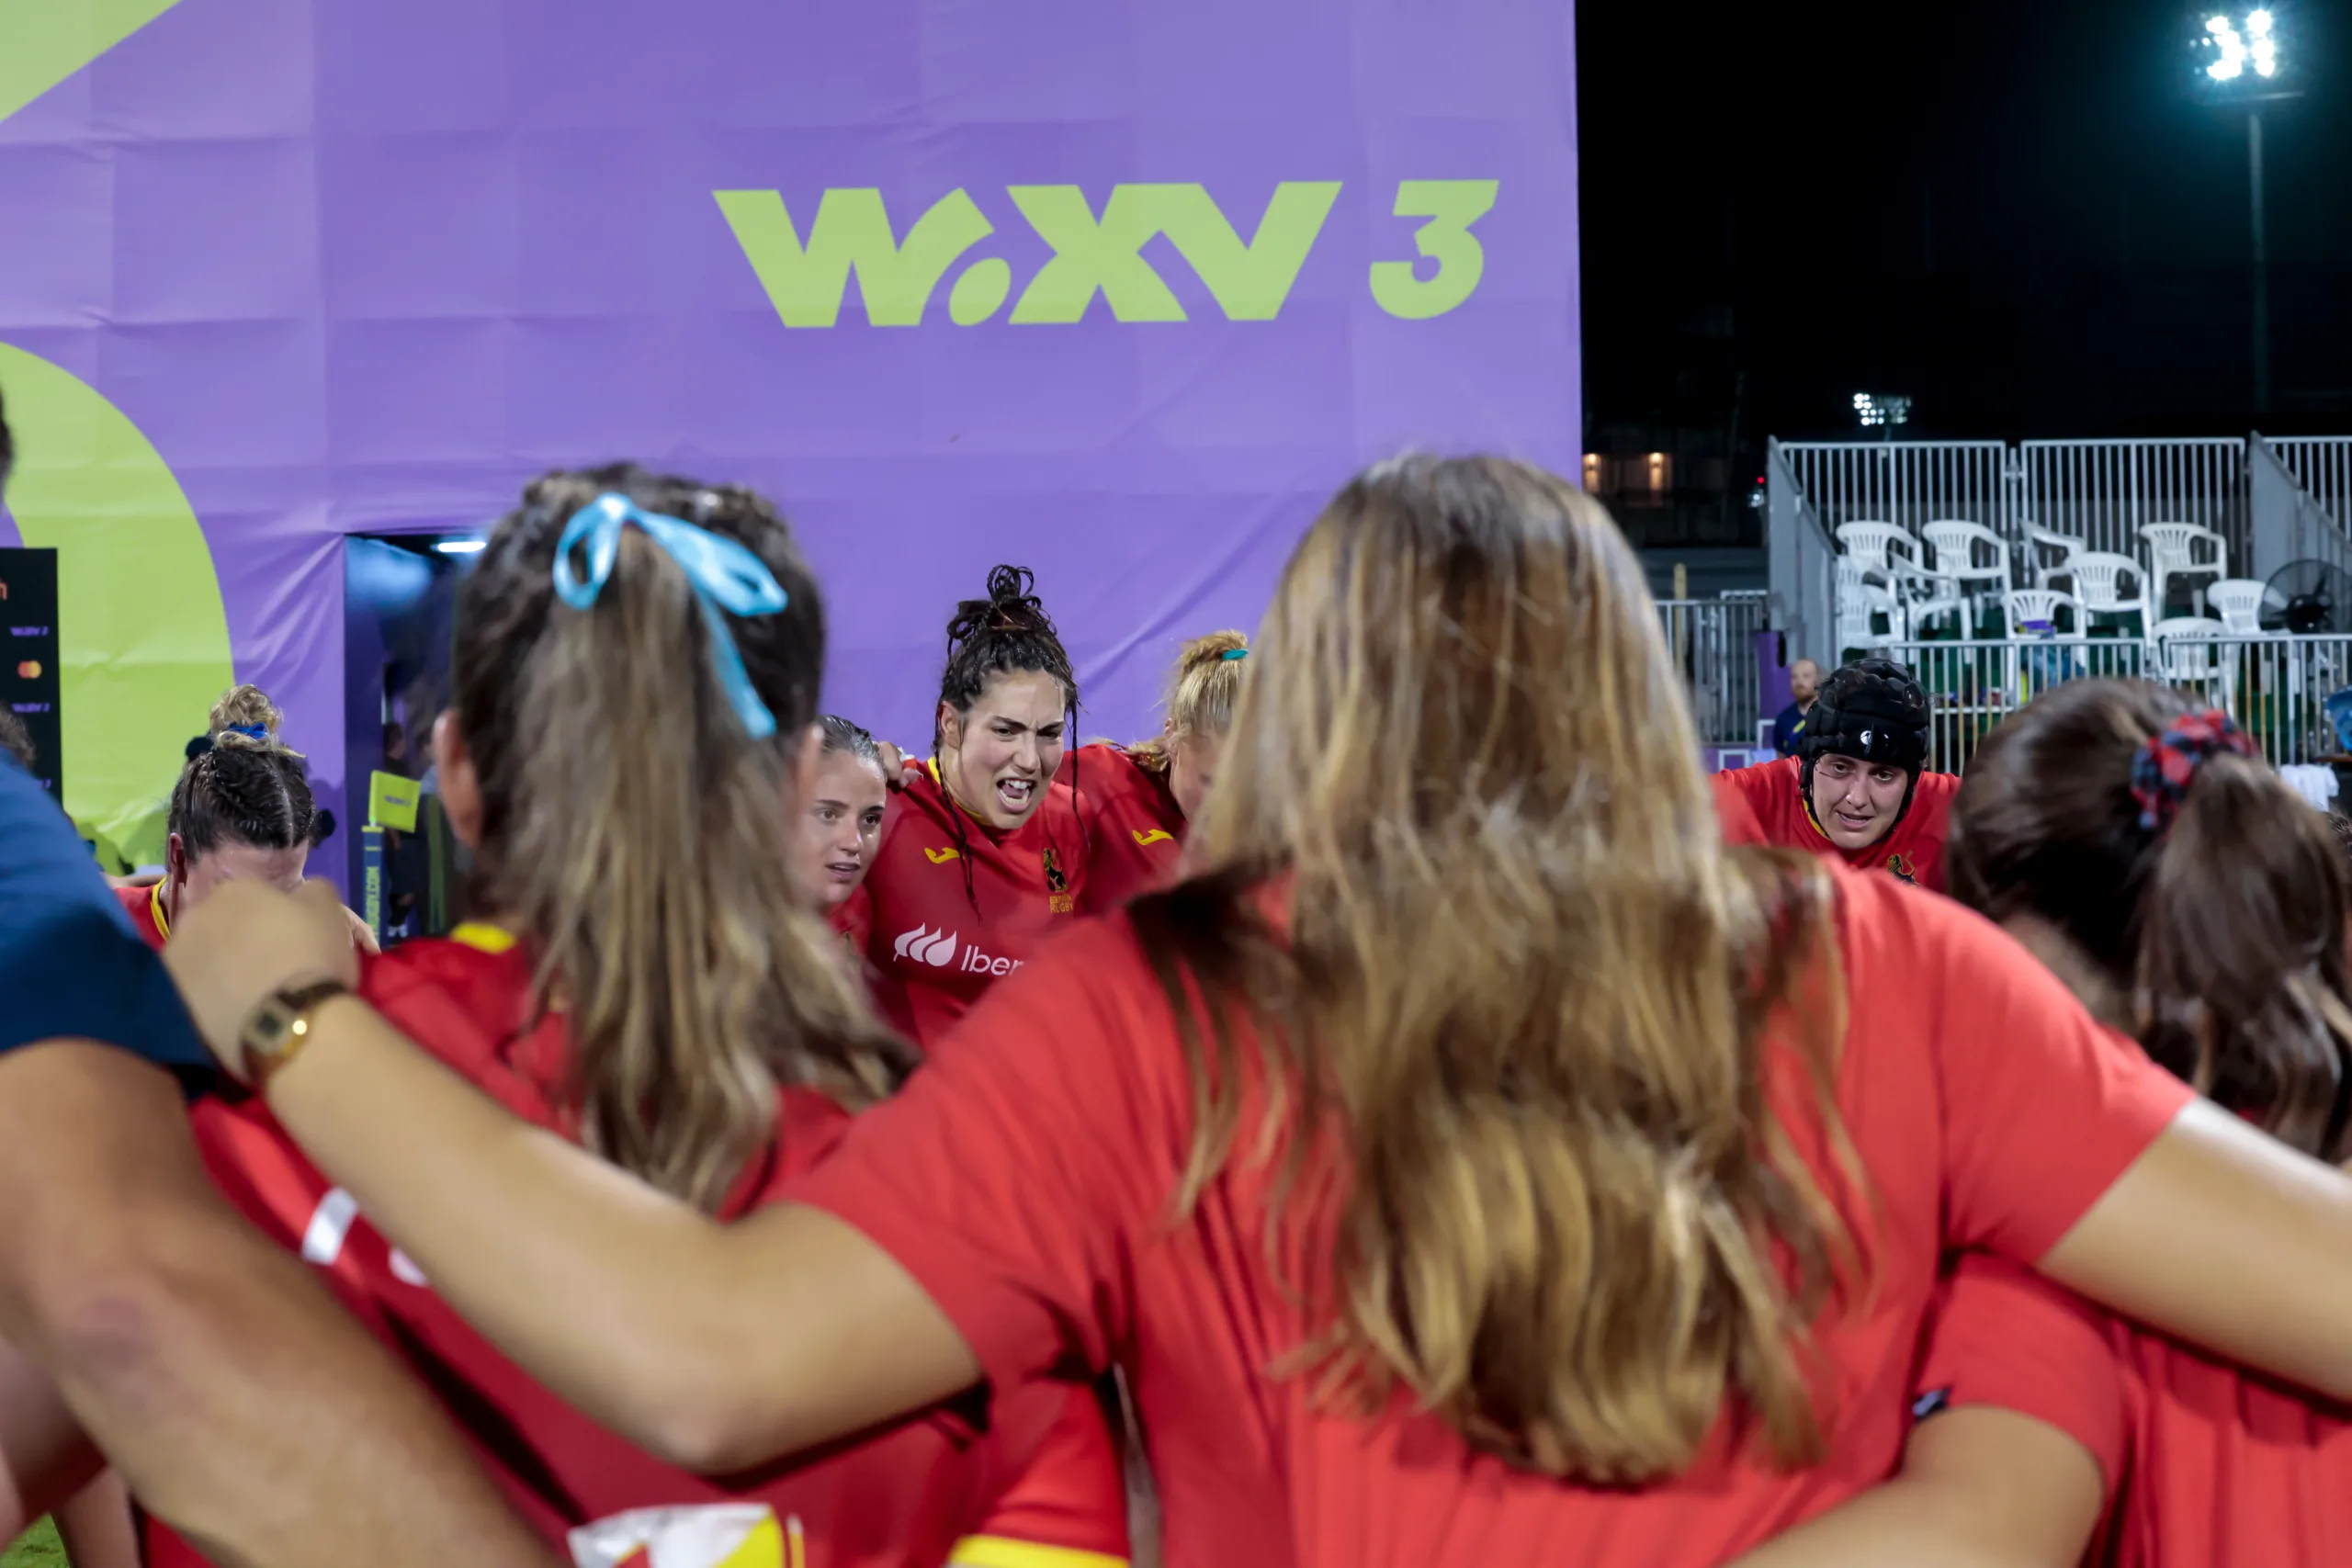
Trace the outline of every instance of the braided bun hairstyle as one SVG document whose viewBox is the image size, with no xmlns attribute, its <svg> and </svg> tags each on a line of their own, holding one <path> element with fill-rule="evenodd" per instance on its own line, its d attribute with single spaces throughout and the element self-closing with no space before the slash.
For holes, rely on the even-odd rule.
<svg viewBox="0 0 2352 1568">
<path fill-rule="evenodd" d="M 206 737 L 193 747 L 171 797 L 167 825 L 191 863 L 227 842 L 271 850 L 308 849 L 327 835 L 333 819 L 316 806 L 301 756 L 277 739 L 284 715 L 258 687 L 241 683 L 213 705 Z"/>
<path fill-rule="evenodd" d="M 1051 675 L 1062 685 L 1069 709 L 1079 706 L 1079 689 L 1074 670 L 1053 621 L 1034 591 L 1034 573 L 1025 568 L 1001 564 L 991 570 L 987 581 L 987 598 L 960 601 L 946 630 L 947 656 L 942 677 L 940 701 L 966 716 L 993 673 L 1035 671 Z M 934 750 L 944 737 L 935 718 Z"/>
<path fill-rule="evenodd" d="M 1224 737 L 1231 726 L 1248 661 L 1249 639 L 1243 631 L 1225 629 L 1189 640 L 1182 646 L 1172 671 L 1165 705 L 1169 732 L 1127 748 L 1129 757 L 1148 772 L 1165 778 L 1170 766 L 1170 740 L 1193 736 Z"/>
<path fill-rule="evenodd" d="M 1001 564 L 989 570 L 985 599 L 959 601 L 946 630 L 947 656 L 941 681 L 940 704 L 967 717 L 992 675 L 1008 672 L 1043 672 L 1054 678 L 1064 694 L 1066 713 L 1079 707 L 1079 686 L 1071 662 L 1052 619 L 1035 592 L 1035 574 L 1026 568 Z M 962 813 L 951 813 L 967 899 L 977 914 L 980 912 Z M 944 713 L 935 710 L 933 747 L 934 761 L 944 740 Z M 1077 763 L 1074 752 L 1069 761 L 1071 787 L 1075 790 Z M 1079 855 L 1070 864 L 1084 863 L 1083 829 Z M 1052 784 L 1051 778 L 1040 781 L 1041 792 Z"/>
</svg>

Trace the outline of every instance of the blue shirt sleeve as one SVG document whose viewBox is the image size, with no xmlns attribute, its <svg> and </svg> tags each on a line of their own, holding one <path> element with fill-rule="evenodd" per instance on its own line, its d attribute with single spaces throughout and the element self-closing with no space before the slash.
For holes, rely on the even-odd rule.
<svg viewBox="0 0 2352 1568">
<path fill-rule="evenodd" d="M 48 1039 L 80 1038 L 117 1046 L 171 1069 L 209 1069 L 212 1063 L 160 959 L 140 940 L 70 820 L 41 784 L 8 758 L 0 757 L 0 1054 Z"/>
<path fill-rule="evenodd" d="M 1792 702 L 1776 717 L 1774 740 L 1777 755 L 1786 757 L 1793 753 L 1798 737 L 1806 715 Z"/>
</svg>

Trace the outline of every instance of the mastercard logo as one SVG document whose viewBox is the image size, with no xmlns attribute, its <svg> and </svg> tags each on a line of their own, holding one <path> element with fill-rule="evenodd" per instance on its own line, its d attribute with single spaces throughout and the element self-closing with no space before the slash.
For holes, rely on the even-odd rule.
<svg viewBox="0 0 2352 1568">
<path fill-rule="evenodd" d="M 42 673 L 42 666 L 40 661 L 33 660 L 27 660 L 19 662 L 17 668 L 17 672 L 19 677 L 26 680 L 35 680 L 40 678 Z"/>
</svg>

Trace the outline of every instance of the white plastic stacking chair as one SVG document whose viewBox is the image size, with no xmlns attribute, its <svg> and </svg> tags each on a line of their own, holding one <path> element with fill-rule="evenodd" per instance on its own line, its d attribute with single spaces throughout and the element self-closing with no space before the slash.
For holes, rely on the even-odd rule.
<svg viewBox="0 0 2352 1568">
<path fill-rule="evenodd" d="M 1882 582 L 1871 581 L 1877 574 L 1853 555 L 1837 557 L 1835 626 L 1838 656 L 1849 649 L 1879 648 L 1907 639 L 1908 625 L 1902 600 Z M 1872 624 L 1875 614 L 1887 616 L 1888 629 L 1881 634 Z"/>
<path fill-rule="evenodd" d="M 2084 673 L 2086 653 L 2083 643 L 2089 623 L 2084 606 L 2073 594 L 2051 589 L 2020 589 L 2004 593 L 2006 690 L 2018 705 L 2031 700 L 2041 689 Z M 2052 627 L 2050 634 L 2027 629 L 2030 623 Z M 2061 612 L 2064 612 L 2067 623 L 2061 625 Z"/>
<path fill-rule="evenodd" d="M 2229 706 L 2228 682 L 2224 680 L 2224 662 L 2218 655 L 2216 642 L 2231 635 L 2223 623 L 2209 617 L 2181 616 L 2157 621 L 2149 637 L 2157 655 L 2155 678 L 2174 686 L 2188 685 L 2202 688 L 2208 701 L 2225 707 Z"/>
<path fill-rule="evenodd" d="M 1905 577 L 1902 583 L 1911 591 L 1907 615 L 1915 631 L 1931 622 L 1949 615 L 1958 621 L 1962 637 L 1973 634 L 1967 615 L 1970 601 L 1963 596 L 1959 581 L 1939 573 L 1923 572 Z"/>
<path fill-rule="evenodd" d="M 2043 640 L 2040 635 L 2023 631 L 2026 623 L 2038 622 L 2051 626 L 2062 637 L 2079 637 L 2085 636 L 2088 624 L 2085 606 L 2074 593 L 2046 589 L 2012 590 L 2004 595 L 2007 641 L 2030 642 Z M 2059 626 L 2059 611 L 2071 612 L 2071 626 Z"/>
<path fill-rule="evenodd" d="M 1965 586 L 1980 583 L 1995 584 L 1996 591 L 2006 591 L 2011 582 L 2010 546 L 2001 536 L 1990 528 L 1972 521 L 1945 519 L 1928 523 L 1920 532 L 1928 550 L 1928 570 L 1935 575 L 1953 579 Z"/>
<path fill-rule="evenodd" d="M 2224 579 L 2214 582 L 2207 592 L 2207 603 L 2232 635 L 2251 637 L 2264 635 L 2260 624 L 2260 613 L 2268 584 L 2261 581 L 2249 579 Z"/>
<path fill-rule="evenodd" d="M 2141 636 L 2147 637 L 2154 617 L 2147 600 L 2148 572 L 2138 561 L 2128 556 L 2107 552 L 2085 551 L 2075 556 L 2063 573 L 2052 571 L 2052 578 L 2065 575 L 2085 609 L 2095 614 L 2132 613 L 2139 616 Z M 2123 587 L 2127 579 L 2132 586 L 2128 594 Z"/>
<path fill-rule="evenodd" d="M 1901 526 L 1883 521 L 1860 520 L 1839 525 L 1835 533 L 1844 554 L 1860 560 L 1866 569 L 1889 577 L 1917 572 L 1922 569 L 1919 543 Z"/>
<path fill-rule="evenodd" d="M 1860 520 L 1842 524 L 1835 530 L 1845 556 L 1860 559 L 1865 570 L 1882 576 L 1888 589 L 1907 604 L 1905 619 L 1914 630 L 1928 620 L 1946 615 L 1962 615 L 1962 604 L 1958 581 L 1935 575 L 1925 567 L 1919 542 L 1900 525 L 1883 521 Z"/>
<path fill-rule="evenodd" d="M 2227 577 L 2225 543 L 2217 532 L 2184 522 L 2144 525 L 2137 531 L 2147 545 L 2149 570 L 2149 604 L 2160 614 L 2167 599 L 2169 581 L 2175 576 L 2209 575 L 2218 579 Z"/>
<path fill-rule="evenodd" d="M 2052 579 L 2069 574 L 2075 561 L 2088 550 L 2086 541 L 2080 537 L 2058 533 L 2027 525 L 2026 533 L 2033 566 L 2034 587 L 2049 588 Z M 2054 563 L 2045 563 L 2039 558 L 2041 551 L 2055 552 L 2058 558 Z"/>
<path fill-rule="evenodd" d="M 1930 605 L 1940 600 L 1963 598 L 1972 604 L 2000 594 L 2012 586 L 2011 553 L 2008 542 L 1989 527 L 1968 520 L 1946 519 L 1929 522 L 1920 532 L 1928 551 L 1928 570 L 1936 586 Z M 1948 593 L 1943 585 L 1947 582 L 1952 585 Z"/>
</svg>

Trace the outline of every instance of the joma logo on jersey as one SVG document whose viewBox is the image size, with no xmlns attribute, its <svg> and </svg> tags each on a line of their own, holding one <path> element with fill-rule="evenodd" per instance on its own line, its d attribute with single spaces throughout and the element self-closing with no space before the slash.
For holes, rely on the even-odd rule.
<svg viewBox="0 0 2352 1568">
<path fill-rule="evenodd" d="M 1340 181 L 1284 181 L 1278 184 L 1248 242 L 1197 182 L 1115 185 L 1098 213 L 1079 186 L 1009 186 L 1004 197 L 1054 254 L 1024 284 L 1008 316 L 1014 326 L 1080 321 L 1099 293 L 1114 319 L 1124 323 L 1187 321 L 1186 310 L 1142 250 L 1162 235 L 1194 272 L 1228 321 L 1275 320 L 1342 190 Z M 825 328 L 836 325 L 853 271 L 869 323 L 877 326 L 919 326 L 941 281 L 998 227 L 961 186 L 933 203 L 900 238 L 876 187 L 825 189 L 805 234 L 777 190 L 720 190 L 712 194 L 786 327 Z M 1495 206 L 1498 182 L 1492 180 L 1408 180 L 1399 184 L 1391 212 L 1423 221 L 1396 240 L 1415 254 L 1371 263 L 1367 281 L 1375 304 L 1391 316 L 1418 321 L 1445 314 L 1468 300 L 1482 277 L 1486 253 L 1471 227 Z M 1013 292 L 1011 263 L 983 254 L 963 265 L 948 293 L 948 317 L 962 327 L 995 319 Z"/>
<path fill-rule="evenodd" d="M 1173 835 L 1166 829 L 1154 828 L 1148 830 L 1139 829 L 1131 829 L 1131 835 L 1137 847 L 1145 847 L 1158 842 L 1173 841 Z"/>
<path fill-rule="evenodd" d="M 925 926 L 901 935 L 892 945 L 895 958 L 961 973 L 1005 976 L 1021 967 L 1023 961 L 989 956 L 974 946 L 960 946 L 960 932 L 936 931 Z"/>
</svg>

